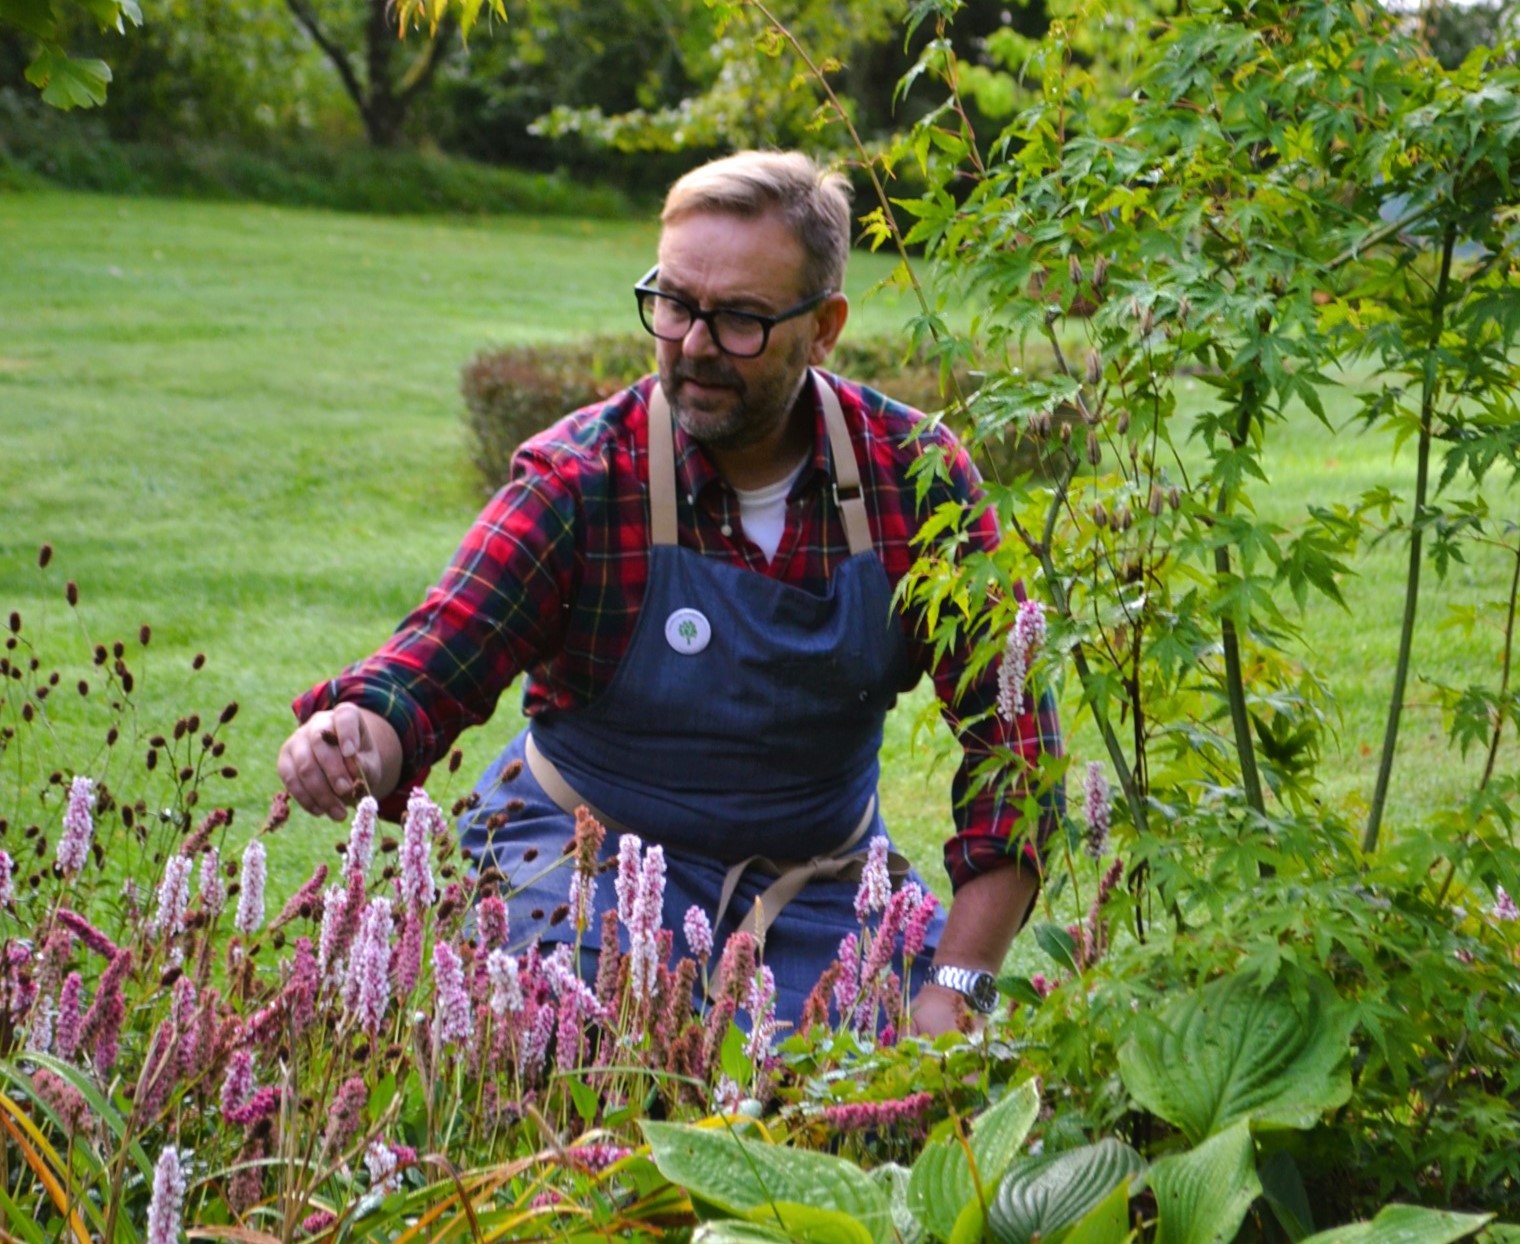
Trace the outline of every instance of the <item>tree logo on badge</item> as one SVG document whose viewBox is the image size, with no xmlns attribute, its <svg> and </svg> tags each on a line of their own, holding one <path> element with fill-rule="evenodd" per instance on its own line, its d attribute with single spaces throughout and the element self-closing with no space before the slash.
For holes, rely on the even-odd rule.
<svg viewBox="0 0 1520 1244">
<path fill-rule="evenodd" d="M 667 619 L 664 630 L 667 642 L 673 650 L 684 655 L 696 655 L 707 647 L 711 639 L 711 627 L 707 618 L 700 611 L 689 608 L 681 608 L 671 613 Z"/>
</svg>

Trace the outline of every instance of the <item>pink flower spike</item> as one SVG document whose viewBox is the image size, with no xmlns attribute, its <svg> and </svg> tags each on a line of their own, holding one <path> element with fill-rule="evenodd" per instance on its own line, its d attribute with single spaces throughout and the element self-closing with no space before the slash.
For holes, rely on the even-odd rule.
<svg viewBox="0 0 1520 1244">
<path fill-rule="evenodd" d="M 176 854 L 167 859 L 163 878 L 157 893 L 157 909 L 151 926 L 154 933 L 175 936 L 184 930 L 186 913 L 189 905 L 190 877 L 193 870 L 193 861 L 184 855 Z"/>
<path fill-rule="evenodd" d="M 480 900 L 476 908 L 476 933 L 478 946 L 491 948 L 504 947 L 509 937 L 509 918 L 507 906 L 498 895 L 489 895 Z"/>
<path fill-rule="evenodd" d="M 1088 829 L 1086 841 L 1086 853 L 1094 860 L 1101 859 L 1107 850 L 1111 816 L 1110 789 L 1100 762 L 1094 761 L 1088 763 L 1084 785 L 1085 811 Z"/>
<path fill-rule="evenodd" d="M 1496 886 L 1496 900 L 1492 913 L 1495 920 L 1501 922 L 1509 922 L 1520 920 L 1520 909 L 1502 886 Z"/>
<path fill-rule="evenodd" d="M 520 981 L 518 959 L 499 946 L 487 956 L 487 973 L 491 986 L 489 1006 L 493 1014 L 500 1017 L 509 1013 L 518 1014 L 524 1010 L 524 999 Z"/>
<path fill-rule="evenodd" d="M 68 974 L 61 987 L 55 1024 L 54 1047 L 57 1056 L 65 1060 L 72 1060 L 78 1048 L 81 1034 L 83 980 L 77 971 Z"/>
<path fill-rule="evenodd" d="M 253 1051 L 245 1048 L 235 1052 L 229 1061 L 220 1094 L 220 1107 L 223 1115 L 227 1116 L 242 1107 L 252 1094 L 255 1088 Z"/>
<path fill-rule="evenodd" d="M 81 940 L 87 948 L 109 961 L 114 960 L 120 949 L 99 929 L 82 916 L 68 908 L 58 908 L 56 915 L 58 922 Z"/>
<path fill-rule="evenodd" d="M 186 1183 L 177 1151 L 171 1146 L 163 1151 L 156 1165 L 147 1220 L 146 1244 L 177 1244 L 182 1230 L 182 1213 Z"/>
<path fill-rule="evenodd" d="M 77 776 L 71 782 L 63 823 L 63 832 L 57 848 L 56 861 L 60 871 L 66 876 L 79 872 L 87 861 L 94 830 L 92 814 L 95 804 L 95 783 L 87 777 Z"/>
<path fill-rule="evenodd" d="M 447 1045 L 463 1044 L 473 1036 L 473 1014 L 465 983 L 462 965 L 458 955 L 446 942 L 435 942 L 433 953 L 434 980 L 437 996 L 437 1032 L 440 1042 Z"/>
<path fill-rule="evenodd" d="M 903 952 L 905 957 L 917 958 L 923 951 L 929 927 L 939 907 L 939 901 L 934 894 L 923 892 L 915 883 L 909 886 L 909 890 L 919 890 L 916 903 L 912 908 L 904 928 L 903 939 Z"/>
<path fill-rule="evenodd" d="M 685 914 L 683 925 L 686 940 L 693 956 L 698 962 L 704 964 L 710 959 L 713 948 L 713 933 L 706 914 L 700 906 L 692 905 Z"/>
<path fill-rule="evenodd" d="M 11 856 L 5 850 L 0 850 L 0 908 L 10 908 L 14 902 L 14 864 Z"/>
<path fill-rule="evenodd" d="M 390 999 L 390 939 L 392 924 L 390 901 L 378 896 L 370 902 L 364 911 L 351 955 L 344 987 L 343 1000 L 372 1036 L 378 1032 Z"/>
<path fill-rule="evenodd" d="M 631 928 L 634 918 L 634 906 L 638 896 L 641 871 L 642 840 L 634 834 L 624 834 L 619 839 L 617 876 L 615 882 L 618 916 L 625 927 Z"/>
<path fill-rule="evenodd" d="M 408 800 L 400 856 L 400 898 L 414 910 L 431 906 L 436 899 L 437 889 L 431 866 L 431 841 L 441 814 L 421 788 L 414 788 Z"/>
<path fill-rule="evenodd" d="M 858 919 L 864 924 L 871 914 L 884 911 L 891 894 L 891 883 L 888 860 L 889 845 L 886 837 L 878 835 L 873 837 L 868 847 L 867 859 L 862 871 L 855 901 L 855 911 Z"/>
<path fill-rule="evenodd" d="M 352 823 L 345 858 L 345 874 L 365 876 L 368 872 L 373 855 L 375 830 L 378 813 L 378 804 L 372 796 L 365 796 L 358 803 Z"/>
<path fill-rule="evenodd" d="M 247 843 L 242 860 L 241 887 L 237 909 L 234 920 L 234 928 L 245 936 L 251 936 L 262 926 L 265 914 L 265 889 L 267 878 L 267 857 L 265 847 L 256 838 Z"/>
<path fill-rule="evenodd" d="M 226 901 L 226 889 L 221 876 L 221 864 L 218 850 L 214 847 L 209 847 L 201 859 L 198 889 L 202 907 L 208 916 L 214 918 L 224 909 Z"/>
</svg>

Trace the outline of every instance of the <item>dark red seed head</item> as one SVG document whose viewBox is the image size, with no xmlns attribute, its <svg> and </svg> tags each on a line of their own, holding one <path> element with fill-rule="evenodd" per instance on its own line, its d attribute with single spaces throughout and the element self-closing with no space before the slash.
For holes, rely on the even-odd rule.
<svg viewBox="0 0 1520 1244">
<path fill-rule="evenodd" d="M 48 543 L 44 543 L 39 547 L 38 558 L 38 566 L 45 569 L 49 564 L 53 555 L 53 547 Z"/>
<path fill-rule="evenodd" d="M 77 605 L 79 598 L 79 590 L 76 582 L 70 579 L 66 585 L 65 593 L 67 602 L 71 607 Z"/>
</svg>

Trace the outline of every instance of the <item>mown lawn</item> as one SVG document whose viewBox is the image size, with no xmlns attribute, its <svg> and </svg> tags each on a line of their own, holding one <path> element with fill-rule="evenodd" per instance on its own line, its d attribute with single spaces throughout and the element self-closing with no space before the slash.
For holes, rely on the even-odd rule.
<svg viewBox="0 0 1520 1244">
<path fill-rule="evenodd" d="M 144 620 L 155 627 L 140 699 L 145 732 L 191 708 L 211 717 L 231 698 L 242 706 L 227 735 L 240 776 L 211 792 L 235 806 L 242 826 L 256 825 L 277 785 L 273 760 L 289 725 L 289 696 L 377 644 L 438 571 L 482 498 L 462 437 L 458 367 L 487 344 L 628 330 L 634 320 L 629 285 L 648 267 L 657 236 L 651 221 L 381 219 L 313 211 L 67 195 L 10 195 L 0 197 L 0 596 L 52 659 L 87 665 L 87 643 L 133 637 Z M 1304 621 L 1314 659 L 1333 672 L 1342 721 L 1340 751 L 1327 757 L 1327 799 L 1369 799 L 1396 640 L 1403 551 L 1393 544 L 1367 555 L 1345 611 L 1317 603 Z M 1411 458 L 1360 434 L 1331 435 L 1305 416 L 1277 440 L 1270 487 L 1256 490 L 1262 512 L 1288 523 L 1311 501 L 1350 500 L 1374 482 L 1411 492 Z M 884 800 L 890 822 L 937 884 L 949 766 L 909 744 L 920 695 L 890 722 Z M 1497 553 L 1456 569 L 1444 587 L 1429 577 L 1415 674 L 1457 681 L 1486 672 L 1498 659 L 1497 635 L 1441 629 L 1441 600 L 1477 602 L 1501 593 L 1509 567 Z M 1438 748 L 1442 726 L 1420 682 L 1414 683 L 1389 823 L 1392 827 L 1461 792 L 1475 766 Z M 278 885 L 289 887 L 330 851 L 335 828 L 300 819 L 272 860 Z M 855 333 L 898 332 L 905 307 L 858 297 L 888 266 L 879 256 L 854 261 Z M 464 741 L 466 758 L 450 797 L 516 727 L 515 697 L 493 723 Z M 60 727 L 62 758 L 88 768 L 102 724 Z M 79 581 L 87 639 L 61 599 L 64 579 Z M 59 721 L 92 720 L 78 700 L 63 696 Z M 15 770 L 5 772 L 0 814 L 15 803 Z M 41 541 L 58 550 L 46 576 L 35 567 Z M 1083 760 L 1098 753 L 1081 730 L 1071 748 Z M 200 650 L 210 659 L 192 679 L 190 658 Z"/>
</svg>

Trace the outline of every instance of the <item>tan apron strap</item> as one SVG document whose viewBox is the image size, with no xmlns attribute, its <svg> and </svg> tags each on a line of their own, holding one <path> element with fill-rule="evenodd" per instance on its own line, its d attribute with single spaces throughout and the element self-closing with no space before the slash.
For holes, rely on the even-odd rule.
<svg viewBox="0 0 1520 1244">
<path fill-rule="evenodd" d="M 736 863 L 726 873 L 713 926 L 720 926 L 739 883 L 751 867 L 763 867 L 776 874 L 775 880 L 760 893 L 738 927 L 762 940 L 788 903 L 811 882 L 819 880 L 855 880 L 861 875 L 867 856 L 866 852 L 855 849 L 874 819 L 877 803 L 873 794 L 855 829 L 847 840 L 831 854 L 800 862 L 781 862 L 757 855 Z M 888 855 L 888 872 L 895 886 L 909 875 L 911 864 L 905 857 L 894 851 Z"/>
<path fill-rule="evenodd" d="M 851 555 L 856 555 L 872 549 L 871 533 L 861 485 L 859 466 L 837 394 L 820 374 L 813 370 L 811 376 L 821 404 L 830 445 L 835 479 L 833 493 L 835 503 L 841 514 Z"/>
<path fill-rule="evenodd" d="M 661 383 L 656 380 L 648 402 L 648 443 L 651 546 L 677 545 L 677 522 L 674 441 L 671 413 Z"/>
<path fill-rule="evenodd" d="M 862 491 L 858 462 L 836 391 L 815 371 L 809 372 L 821 406 L 831 451 L 835 479 L 832 496 L 840 512 L 852 556 L 872 549 L 870 526 Z M 651 391 L 648 403 L 648 443 L 651 546 L 677 544 L 677 521 L 674 438 L 671 412 L 658 379 Z"/>
<path fill-rule="evenodd" d="M 578 807 L 583 807 L 607 829 L 619 833 L 630 832 L 621 823 L 606 815 L 579 795 L 552 762 L 539 748 L 530 729 L 525 740 L 524 751 L 527 767 L 546 795 L 564 812 L 574 815 Z"/>
</svg>

